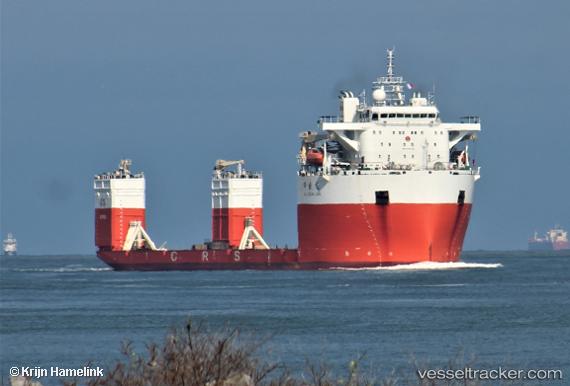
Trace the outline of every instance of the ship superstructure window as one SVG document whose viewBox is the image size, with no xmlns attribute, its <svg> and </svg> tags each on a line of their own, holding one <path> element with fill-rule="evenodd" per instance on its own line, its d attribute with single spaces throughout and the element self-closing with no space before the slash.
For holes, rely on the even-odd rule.
<svg viewBox="0 0 570 386">
<path fill-rule="evenodd" d="M 413 113 L 381 113 L 379 116 L 381 119 L 392 118 L 429 118 L 433 119 L 438 118 L 439 115 L 434 113 L 420 113 L 422 114 L 417 113 L 411 114 Z M 372 117 L 372 120 L 378 120 L 378 116 L 378 114 L 374 113 Z M 376 118 L 374 118 L 374 115 L 376 115 Z"/>
</svg>

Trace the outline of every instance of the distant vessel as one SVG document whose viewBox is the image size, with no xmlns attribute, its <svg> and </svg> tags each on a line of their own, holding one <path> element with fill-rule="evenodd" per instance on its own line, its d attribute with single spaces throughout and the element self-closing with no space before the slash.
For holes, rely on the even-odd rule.
<svg viewBox="0 0 570 386">
<path fill-rule="evenodd" d="M 533 251 L 548 250 L 552 250 L 556 251 L 561 250 L 570 250 L 570 244 L 568 240 L 568 232 L 563 229 L 559 226 L 556 226 L 545 233 L 544 237 L 539 237 L 537 232 L 535 232 L 533 237 L 529 239 L 528 244 L 528 250 Z"/>
<path fill-rule="evenodd" d="M 3 251 L 4 255 L 12 256 L 17 255 L 17 240 L 14 238 L 12 233 L 8 233 L 6 239 L 3 240 Z"/>
</svg>

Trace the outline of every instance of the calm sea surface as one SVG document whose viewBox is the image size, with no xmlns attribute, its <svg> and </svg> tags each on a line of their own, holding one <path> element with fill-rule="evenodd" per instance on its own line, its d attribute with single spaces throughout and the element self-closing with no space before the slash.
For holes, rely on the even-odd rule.
<svg viewBox="0 0 570 386">
<path fill-rule="evenodd" d="M 2 377 L 5 383 L 11 366 L 79 367 L 91 360 L 91 366 L 107 366 L 120 356 L 120 343 L 127 339 L 142 349 L 145 342 L 162 340 L 169 327 L 182 326 L 189 316 L 215 327 L 228 323 L 261 337 L 272 335 L 264 350 L 271 349 L 271 358 L 302 369 L 306 358 L 326 360 L 337 373 L 343 373 L 349 361 L 365 353 L 364 366 L 381 375 L 410 366 L 410 357 L 437 364 L 455 358 L 460 350 L 473 355 L 478 368 L 526 368 L 563 369 L 565 377 L 570 379 L 570 257 L 479 256 L 473 254 L 463 263 L 438 266 L 428 265 L 395 269 L 343 271 L 281 272 L 114 272 L 94 257 L 65 256 L 1 257 L 0 272 L 1 303 L 0 320 L 0 359 Z M 57 383 L 56 379 L 44 378 L 43 384 Z"/>
</svg>

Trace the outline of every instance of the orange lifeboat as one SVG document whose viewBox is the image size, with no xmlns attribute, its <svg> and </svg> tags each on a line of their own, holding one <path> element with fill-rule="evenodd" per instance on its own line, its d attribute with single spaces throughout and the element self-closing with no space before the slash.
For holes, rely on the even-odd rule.
<svg viewBox="0 0 570 386">
<path fill-rule="evenodd" d="M 323 153 L 320 150 L 312 148 L 314 149 L 309 149 L 306 156 L 307 163 L 313 165 L 322 166 L 324 157 Z"/>
</svg>

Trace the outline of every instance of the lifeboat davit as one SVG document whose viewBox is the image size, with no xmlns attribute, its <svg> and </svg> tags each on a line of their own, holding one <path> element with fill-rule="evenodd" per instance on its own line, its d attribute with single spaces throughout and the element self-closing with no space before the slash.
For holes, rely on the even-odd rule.
<svg viewBox="0 0 570 386">
<path fill-rule="evenodd" d="M 324 157 L 323 153 L 320 150 L 312 148 L 314 149 L 309 149 L 306 156 L 307 162 L 309 164 L 315 165 L 322 166 Z"/>
</svg>

